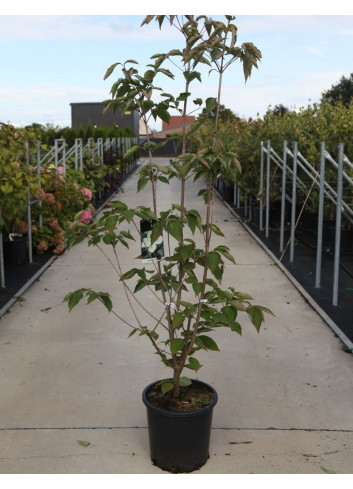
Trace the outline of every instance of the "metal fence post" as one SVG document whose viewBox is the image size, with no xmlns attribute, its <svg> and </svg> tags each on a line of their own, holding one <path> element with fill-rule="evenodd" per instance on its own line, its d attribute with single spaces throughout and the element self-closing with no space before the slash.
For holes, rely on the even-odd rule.
<svg viewBox="0 0 353 489">
<path fill-rule="evenodd" d="M 62 141 L 62 149 L 63 157 L 62 155 L 63 161 L 63 175 L 65 178 L 66 174 L 66 143 L 64 138 Z"/>
<path fill-rule="evenodd" d="M 55 167 L 57 170 L 58 164 L 58 141 L 56 138 L 54 141 L 54 161 Z"/>
<path fill-rule="evenodd" d="M 266 211 L 265 230 L 265 234 L 266 238 L 268 237 L 269 233 L 269 219 L 270 213 L 269 215 L 270 209 L 270 140 L 268 140 L 267 143 L 267 157 L 266 178 Z"/>
<path fill-rule="evenodd" d="M 33 261 L 32 246 L 32 229 L 31 206 L 31 195 L 30 186 L 28 183 L 27 194 L 27 221 L 28 231 L 27 229 L 28 237 L 28 257 L 30 265 Z M 30 154 L 29 141 L 25 141 L 25 149 L 26 159 L 27 171 L 31 171 L 29 170 L 30 160 Z"/>
<path fill-rule="evenodd" d="M 320 168 L 320 178 L 319 201 L 318 224 L 317 247 L 316 266 L 316 270 L 315 287 L 319 288 L 321 283 L 321 273 L 322 251 L 322 245 L 323 223 L 324 199 L 325 168 L 325 142 L 322 142 L 321 145 Z"/>
<path fill-rule="evenodd" d="M 264 165 L 264 144 L 265 143 L 261 142 L 261 149 L 260 170 L 260 188 L 259 192 L 260 196 L 259 213 L 260 211 L 259 220 L 259 227 L 260 231 L 263 231 L 263 195 Z"/>
<path fill-rule="evenodd" d="M 341 226 L 342 204 L 342 185 L 343 163 L 343 158 L 344 144 L 340 142 L 338 150 L 338 163 L 337 186 L 337 194 L 336 217 L 335 244 L 334 261 L 334 267 L 333 290 L 333 305 L 337 307 L 338 299 L 338 291 L 339 273 L 340 251 Z"/>
<path fill-rule="evenodd" d="M 284 237 L 285 215 L 285 210 L 286 188 L 286 168 L 287 146 L 287 141 L 284 141 L 283 150 L 283 154 L 282 177 L 282 191 L 281 212 L 280 235 L 280 250 L 278 251 L 282 252 L 284 248 Z"/>
<path fill-rule="evenodd" d="M 296 210 L 296 190 L 297 168 L 297 153 L 298 151 L 297 146 L 297 142 L 294 142 L 293 166 L 292 183 L 292 198 L 291 221 L 291 234 L 290 241 L 291 239 L 290 246 L 290 262 L 293 262 L 294 258 L 295 233 Z"/>
</svg>

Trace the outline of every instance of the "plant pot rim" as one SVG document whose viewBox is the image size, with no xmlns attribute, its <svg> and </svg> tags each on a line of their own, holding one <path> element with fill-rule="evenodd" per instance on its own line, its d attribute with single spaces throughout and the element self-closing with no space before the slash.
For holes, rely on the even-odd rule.
<svg viewBox="0 0 353 489">
<path fill-rule="evenodd" d="M 213 392 L 214 396 L 213 400 L 206 406 L 200 409 L 189 411 L 182 412 L 172 411 L 160 408 L 152 404 L 147 398 L 147 393 L 151 387 L 153 387 L 156 383 L 167 380 L 173 380 L 168 378 L 166 379 L 156 380 L 145 387 L 142 394 L 142 399 L 147 408 L 153 409 L 161 415 L 180 418 L 185 417 L 196 416 L 207 411 L 212 409 L 216 404 L 218 400 L 218 395 L 216 390 L 209 384 L 205 382 L 195 379 L 189 379 L 194 383 L 202 384 L 206 386 Z"/>
</svg>

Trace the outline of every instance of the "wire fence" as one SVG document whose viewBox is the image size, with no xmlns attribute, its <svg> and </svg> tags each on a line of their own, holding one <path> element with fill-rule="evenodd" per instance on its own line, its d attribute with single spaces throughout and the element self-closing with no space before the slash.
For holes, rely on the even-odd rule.
<svg viewBox="0 0 353 489">
<path fill-rule="evenodd" d="M 231 193 L 232 204 L 237 208 L 243 208 L 246 219 L 257 222 L 260 230 L 267 239 L 272 228 L 279 230 L 279 242 L 280 262 L 289 250 L 289 262 L 295 262 L 295 245 L 298 231 L 314 235 L 316 252 L 315 287 L 320 289 L 323 253 L 328 246 L 333 250 L 332 305 L 337 306 L 338 300 L 340 261 L 342 252 L 353 253 L 353 165 L 344 153 L 344 144 L 340 143 L 337 149 L 337 155 L 333 156 L 326 149 L 325 141 L 321 143 L 320 152 L 315 163 L 310 163 L 299 150 L 297 142 L 293 142 L 291 148 L 287 141 L 283 141 L 283 151 L 280 156 L 271 145 L 271 141 L 261 143 L 261 149 L 259 165 L 259 187 L 257 199 L 249 198 L 242 188 L 241 181 L 232 184 Z M 224 194 L 225 190 L 230 187 L 223 180 L 217 180 L 217 190 Z M 342 248 L 342 237 L 348 235 Z"/>
</svg>

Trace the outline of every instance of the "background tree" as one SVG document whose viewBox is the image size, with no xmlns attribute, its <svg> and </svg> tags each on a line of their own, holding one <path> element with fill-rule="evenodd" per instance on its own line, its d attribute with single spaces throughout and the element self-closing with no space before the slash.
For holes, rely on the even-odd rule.
<svg viewBox="0 0 353 489">
<path fill-rule="evenodd" d="M 273 113 L 275 116 L 287 114 L 286 113 L 290 110 L 282 104 L 279 104 L 275 106 L 273 110 Z"/>
<path fill-rule="evenodd" d="M 221 104 L 219 108 L 219 114 L 218 119 L 220 122 L 233 121 L 240 118 L 233 113 L 231 109 L 227 108 L 222 104 Z M 216 109 L 214 109 L 210 111 L 205 107 L 200 115 L 199 118 L 206 118 L 211 119 L 214 123 L 216 116 Z"/>
<path fill-rule="evenodd" d="M 341 100 L 344 106 L 348 107 L 352 100 L 353 96 L 353 73 L 351 73 L 349 77 L 342 76 L 340 80 L 336 85 L 332 85 L 331 89 L 328 90 L 322 94 L 322 101 L 328 101 L 334 105 L 337 101 Z"/>
</svg>

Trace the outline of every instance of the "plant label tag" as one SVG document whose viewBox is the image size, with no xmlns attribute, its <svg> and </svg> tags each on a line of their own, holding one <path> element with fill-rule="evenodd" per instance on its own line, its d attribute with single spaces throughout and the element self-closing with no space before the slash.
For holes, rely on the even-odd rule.
<svg viewBox="0 0 353 489">
<path fill-rule="evenodd" d="M 141 245 L 141 255 L 143 259 L 143 263 L 152 262 L 152 260 L 161 259 L 164 255 L 164 247 L 163 236 L 160 236 L 157 240 L 152 243 L 151 242 L 152 226 L 152 222 L 147 220 L 140 220 Z"/>
</svg>

